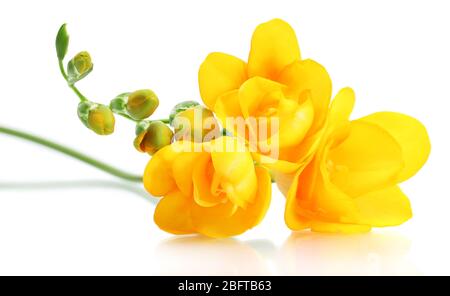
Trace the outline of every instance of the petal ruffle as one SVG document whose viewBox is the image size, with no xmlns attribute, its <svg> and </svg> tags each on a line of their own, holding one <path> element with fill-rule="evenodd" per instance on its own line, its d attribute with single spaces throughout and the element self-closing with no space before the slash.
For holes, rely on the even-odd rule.
<svg viewBox="0 0 450 296">
<path fill-rule="evenodd" d="M 199 85 L 201 96 L 205 104 L 209 109 L 214 110 L 217 98 L 225 93 L 239 88 L 242 83 L 247 79 L 246 68 L 245 62 L 233 56 L 222 53 L 211 53 L 202 64 L 199 71 Z"/>
<path fill-rule="evenodd" d="M 276 105 L 280 99 L 283 95 L 283 91 L 285 88 L 285 86 L 281 84 L 271 80 L 260 77 L 255 77 L 246 81 L 241 87 L 239 91 L 239 101 L 241 108 L 243 114 L 246 118 L 250 116 L 255 116 L 258 112 L 260 110 L 266 106 L 271 105 Z"/>
<path fill-rule="evenodd" d="M 283 91 L 287 89 L 285 86 L 276 82 L 260 77 L 254 77 L 245 82 L 242 86 L 239 92 L 239 100 L 244 117 L 253 120 L 253 124 L 248 123 L 250 133 L 263 144 L 269 145 L 270 138 L 278 135 L 276 141 L 280 148 L 291 147 L 299 144 L 304 138 L 312 124 L 314 116 L 313 111 L 313 105 L 309 95 L 302 99 L 293 100 L 285 98 Z M 266 126 L 266 134 L 262 128 L 263 121 L 264 118 L 268 124 Z M 276 123 L 273 119 L 277 119 L 276 126 L 272 126 Z"/>
<path fill-rule="evenodd" d="M 278 107 L 277 117 L 279 118 L 279 145 L 280 149 L 287 147 L 291 147 L 296 146 L 303 141 L 309 131 L 314 121 L 314 116 L 313 104 L 309 97 L 305 101 L 300 104 L 291 100 L 286 99 L 282 99 Z"/>
<path fill-rule="evenodd" d="M 327 71 L 322 65 L 312 60 L 305 60 L 295 62 L 284 69 L 279 78 L 278 81 L 288 87 L 287 96 L 294 99 L 298 99 L 304 92 L 309 92 L 314 108 L 314 121 L 309 133 L 310 134 L 314 133 L 322 126 L 327 115 L 332 93 L 332 83 Z"/>
<path fill-rule="evenodd" d="M 247 150 L 244 143 L 235 138 L 223 137 L 211 143 L 213 151 L 211 151 L 211 157 L 215 172 L 221 181 L 221 187 L 226 193 L 228 198 L 235 204 L 242 208 L 246 208 L 248 203 L 252 203 L 254 201 L 257 190 L 257 180 L 254 168 L 254 163 L 251 154 Z"/>
<path fill-rule="evenodd" d="M 179 154 L 174 160 L 172 167 L 172 173 L 178 188 L 183 194 L 187 196 L 191 196 L 193 192 L 193 181 L 192 177 L 194 168 L 198 158 L 203 154 L 199 153 L 193 153 L 185 152 Z"/>
<path fill-rule="evenodd" d="M 193 222 L 198 232 L 209 237 L 221 238 L 239 235 L 259 224 L 264 217 L 269 207 L 271 199 L 271 182 L 270 175 L 266 169 L 258 167 L 255 169 L 258 182 L 258 190 L 254 202 L 249 205 L 247 209 L 236 208 L 232 203 L 221 204 L 211 208 L 206 208 L 194 205 L 192 209 Z"/>
<path fill-rule="evenodd" d="M 195 162 L 192 176 L 194 188 L 194 199 L 196 203 L 200 206 L 205 207 L 212 207 L 224 201 L 226 201 L 226 197 L 223 192 L 221 193 L 216 191 L 215 189 L 213 193 L 213 188 L 215 173 L 213 169 L 211 158 L 210 154 L 204 153 L 202 156 L 197 158 Z M 219 184 L 214 187 L 218 188 Z"/>
<path fill-rule="evenodd" d="M 217 100 L 213 110 L 220 121 L 224 127 L 228 130 L 233 131 L 235 130 L 234 126 L 234 122 L 229 122 L 229 120 L 241 118 L 243 117 L 239 100 L 239 90 L 234 90 L 220 96 Z"/>
<path fill-rule="evenodd" d="M 391 112 L 378 112 L 360 119 L 358 121 L 368 122 L 376 125 L 387 131 L 397 142 L 401 147 L 405 164 L 404 169 L 398 177 L 398 182 L 405 181 L 417 173 L 427 160 L 430 153 L 431 147 L 430 140 L 426 128 L 416 119 L 403 114 Z"/>
<path fill-rule="evenodd" d="M 257 26 L 252 38 L 251 49 L 249 57 L 248 70 L 249 77 L 261 76 L 270 79 L 275 80 L 283 69 L 290 64 L 300 59 L 300 50 L 295 32 L 289 24 L 279 19 L 275 19 Z"/>
</svg>

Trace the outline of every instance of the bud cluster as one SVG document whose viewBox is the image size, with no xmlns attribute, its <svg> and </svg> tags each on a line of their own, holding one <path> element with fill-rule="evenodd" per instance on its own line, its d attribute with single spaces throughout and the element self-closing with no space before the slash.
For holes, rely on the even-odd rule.
<svg viewBox="0 0 450 296">
<path fill-rule="evenodd" d="M 78 117 L 87 128 L 99 135 L 111 135 L 115 129 L 115 114 L 124 117 L 136 123 L 136 137 L 133 145 L 138 151 L 152 155 L 174 141 L 188 141 L 197 142 L 208 141 L 220 137 L 222 133 L 218 123 L 212 112 L 194 101 L 187 101 L 176 105 L 172 110 L 168 120 L 152 120 L 148 119 L 155 113 L 159 105 L 159 100 L 157 96 L 152 90 L 144 89 L 120 94 L 107 105 L 91 101 L 84 96 L 75 85 L 90 74 L 94 68 L 91 56 L 87 51 L 80 52 L 71 59 L 65 68 L 63 62 L 68 52 L 69 40 L 66 25 L 63 25 L 58 32 L 56 40 L 56 50 L 61 72 L 70 87 L 80 99 L 78 107 Z"/>
</svg>

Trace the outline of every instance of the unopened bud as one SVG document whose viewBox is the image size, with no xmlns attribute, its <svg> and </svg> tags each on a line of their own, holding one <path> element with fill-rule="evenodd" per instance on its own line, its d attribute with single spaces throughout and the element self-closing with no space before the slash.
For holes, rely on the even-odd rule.
<svg viewBox="0 0 450 296">
<path fill-rule="evenodd" d="M 153 91 L 149 90 L 140 90 L 133 93 L 129 94 L 127 104 L 126 106 L 128 114 L 135 120 L 143 120 L 151 116 L 159 106 L 159 99 Z"/>
<path fill-rule="evenodd" d="M 72 85 L 79 81 L 88 75 L 93 69 L 93 65 L 90 54 L 87 52 L 82 52 L 78 54 L 73 58 L 73 59 L 69 61 L 67 70 L 68 74 L 68 82 Z"/>
<path fill-rule="evenodd" d="M 167 125 L 160 121 L 151 122 L 146 130 L 137 136 L 134 143 L 135 146 L 138 151 L 147 153 L 153 155 L 158 151 L 166 146 L 171 145 L 173 137 L 173 133 L 171 129 Z"/>
<path fill-rule="evenodd" d="M 59 60 L 62 61 L 65 57 L 67 53 L 69 44 L 69 37 L 66 24 L 63 24 L 60 28 L 57 34 L 55 45 L 56 45 L 57 55 Z"/>
<path fill-rule="evenodd" d="M 173 122 L 173 121 L 177 114 L 191 108 L 199 105 L 199 103 L 195 101 L 185 101 L 175 105 L 171 111 L 169 119 L 171 126 Z"/>
<path fill-rule="evenodd" d="M 173 137 L 173 133 L 171 129 L 166 125 L 160 121 L 152 121 L 146 131 L 137 136 L 136 140 L 134 141 L 134 145 L 138 151 L 147 153 L 151 155 L 155 154 L 159 150 L 171 144 Z"/>
<path fill-rule="evenodd" d="M 113 113 L 109 107 L 103 105 L 97 104 L 90 102 L 81 102 L 78 107 L 78 115 L 80 119 L 85 125 L 87 127 L 99 135 L 111 135 L 114 131 L 115 123 L 115 119 Z"/>
<path fill-rule="evenodd" d="M 200 105 L 197 105 L 179 113 L 174 118 L 172 124 L 175 130 L 175 140 L 182 140 L 201 143 L 210 141 L 221 136 L 221 132 L 219 124 L 212 111 Z"/>
</svg>

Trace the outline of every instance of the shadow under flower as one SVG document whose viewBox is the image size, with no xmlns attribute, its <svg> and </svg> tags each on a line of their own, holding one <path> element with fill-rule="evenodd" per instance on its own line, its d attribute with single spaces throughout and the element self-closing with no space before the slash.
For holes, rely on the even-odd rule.
<svg viewBox="0 0 450 296">
<path fill-rule="evenodd" d="M 153 204 L 157 204 L 157 199 L 148 194 L 141 186 L 125 182 L 100 180 L 75 180 L 73 181 L 40 181 L 32 182 L 34 181 L 26 182 L 0 182 L 0 191 L 25 191 L 48 190 L 58 190 L 84 188 L 84 189 L 95 188 L 111 188 L 131 193 L 152 203 Z"/>
<path fill-rule="evenodd" d="M 287 275 L 418 275 L 420 274 L 412 262 L 407 259 L 411 244 L 410 240 L 397 234 L 377 233 L 373 233 L 353 235 L 343 235 L 323 234 L 304 232 L 292 234 L 281 249 L 278 259 L 281 273 Z"/>
<path fill-rule="evenodd" d="M 163 242 L 159 245 L 155 251 L 155 256 L 160 267 L 159 275 L 202 275 L 217 276 L 221 275 L 234 276 L 267 275 L 271 275 L 266 259 L 271 259 L 272 255 L 276 250 L 275 246 L 269 241 L 262 240 L 242 242 L 234 239 L 211 239 L 199 236 L 191 236 L 170 239 Z"/>
<path fill-rule="evenodd" d="M 160 243 L 156 249 L 154 256 L 160 275 L 302 275 L 415 275 L 420 274 L 414 265 L 408 258 L 411 243 L 408 239 L 397 234 L 383 233 L 372 233 L 356 235 L 339 235 L 299 232 L 291 235 L 280 249 L 269 240 L 261 240 L 241 241 L 233 239 L 211 239 L 199 236 L 188 236 L 172 238 Z M 19 182 L 0 182 L 0 191 L 26 191 L 72 189 L 81 188 L 111 188 L 127 192 L 156 204 L 158 199 L 153 198 L 139 185 L 116 181 L 90 180 L 77 180 L 75 181 Z"/>
</svg>

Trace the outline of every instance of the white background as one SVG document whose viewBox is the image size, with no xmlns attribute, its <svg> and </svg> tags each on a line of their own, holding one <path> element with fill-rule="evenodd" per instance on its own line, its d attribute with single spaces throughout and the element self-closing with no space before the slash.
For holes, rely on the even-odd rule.
<svg viewBox="0 0 450 296">
<path fill-rule="evenodd" d="M 154 203 L 139 186 L 125 183 L 51 151 L 0 135 L 0 274 L 120 275 L 197 274 L 229 275 L 280 274 L 413 274 L 421 275 L 450 274 L 450 197 L 448 168 L 450 164 L 449 72 L 450 66 L 450 8 L 447 1 L 229 1 L 84 1 L 17 0 L 0 2 L 0 124 L 20 128 L 54 139 L 133 172 L 141 173 L 150 157 L 136 152 L 132 146 L 134 126 L 125 120 L 118 120 L 116 132 L 112 137 L 101 138 L 86 130 L 76 116 L 77 99 L 66 86 L 58 71 L 54 47 L 55 34 L 61 24 L 67 21 L 71 37 L 70 56 L 87 48 L 95 61 L 95 71 L 78 86 L 92 99 L 106 103 L 120 92 L 152 87 L 162 100 L 157 117 L 165 117 L 176 102 L 188 99 L 199 100 L 197 73 L 199 65 L 210 51 L 222 51 L 247 59 L 252 31 L 258 24 L 276 17 L 286 19 L 296 30 L 304 58 L 313 58 L 326 66 L 333 80 L 335 94 L 340 87 L 353 86 L 357 95 L 356 118 L 372 112 L 385 110 L 400 111 L 418 118 L 427 126 L 434 148 L 428 163 L 417 176 L 401 186 L 412 200 L 415 216 L 411 221 L 400 227 L 375 231 L 368 235 L 342 236 L 304 233 L 292 234 L 283 223 L 284 198 L 277 191 L 273 197 L 273 205 L 263 224 L 234 240 L 217 241 L 198 238 L 176 238 L 161 231 L 152 223 Z"/>
</svg>

